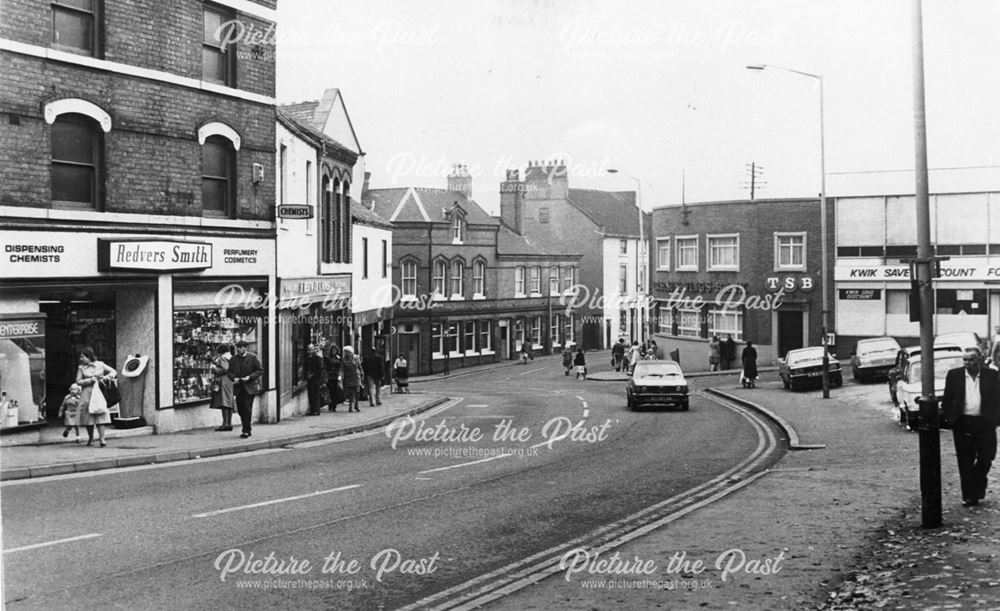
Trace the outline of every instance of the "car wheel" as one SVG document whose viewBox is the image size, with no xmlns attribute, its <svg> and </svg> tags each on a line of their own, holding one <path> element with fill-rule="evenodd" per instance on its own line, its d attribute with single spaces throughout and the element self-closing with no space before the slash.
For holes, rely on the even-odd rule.
<svg viewBox="0 0 1000 611">
<path fill-rule="evenodd" d="M 839 373 L 832 376 L 831 382 L 834 386 L 839 388 L 843 385 L 843 381 L 842 374 Z"/>
<path fill-rule="evenodd" d="M 681 411 L 689 411 L 689 400 L 685 400 L 681 403 L 680 407 Z"/>
<path fill-rule="evenodd" d="M 856 382 L 860 382 L 862 381 L 862 377 L 857 369 L 853 369 L 853 378 Z"/>
<path fill-rule="evenodd" d="M 795 381 L 790 379 L 786 384 L 785 386 L 793 392 L 796 392 L 800 390 L 800 385 Z"/>
<path fill-rule="evenodd" d="M 790 379 L 787 379 L 783 377 L 782 378 L 783 385 L 785 389 L 790 389 L 791 385 L 790 383 Z"/>
</svg>

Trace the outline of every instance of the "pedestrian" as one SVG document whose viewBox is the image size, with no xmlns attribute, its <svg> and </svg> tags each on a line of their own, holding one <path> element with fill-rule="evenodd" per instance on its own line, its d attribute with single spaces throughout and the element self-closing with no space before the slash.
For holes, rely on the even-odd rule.
<svg viewBox="0 0 1000 611">
<path fill-rule="evenodd" d="M 658 344 L 653 340 L 649 340 L 649 346 L 650 344 L 649 352 L 652 354 L 651 359 L 659 359 Z"/>
<path fill-rule="evenodd" d="M 562 353 L 562 364 L 564 368 L 564 375 L 568 376 L 573 366 L 573 355 L 571 347 L 567 345 L 564 349 Z"/>
<path fill-rule="evenodd" d="M 747 341 L 744 349 L 741 355 L 741 359 L 743 371 L 742 376 L 742 380 L 744 387 L 751 388 L 755 388 L 755 381 L 758 376 L 757 363 L 757 352 L 751 341 Z"/>
<path fill-rule="evenodd" d="M 232 417 L 235 404 L 234 386 L 233 381 L 228 375 L 229 365 L 232 357 L 230 345 L 222 344 L 217 347 L 217 354 L 211 363 L 212 382 L 210 408 L 221 410 L 222 424 L 216 431 L 232 431 Z"/>
<path fill-rule="evenodd" d="M 531 349 L 527 341 L 523 341 L 521 345 L 520 354 L 521 365 L 522 364 L 526 365 L 531 357 Z"/>
<path fill-rule="evenodd" d="M 620 338 L 616 344 L 612 348 L 612 364 L 617 372 L 621 371 L 622 365 L 625 358 L 626 347 L 624 338 Z"/>
<path fill-rule="evenodd" d="M 1000 369 L 1000 325 L 997 325 L 994 330 L 994 334 L 989 349 L 988 362 L 994 370 Z"/>
<path fill-rule="evenodd" d="M 714 334 L 709 344 L 709 361 L 710 371 L 719 371 L 721 360 L 721 345 L 717 335 Z"/>
<path fill-rule="evenodd" d="M 367 391 L 370 406 L 381 405 L 380 390 L 382 379 L 384 375 L 384 356 L 368 348 L 365 355 L 362 360 L 362 366 L 364 373 L 364 384 Z"/>
<path fill-rule="evenodd" d="M 627 371 L 628 375 L 632 375 L 635 367 L 638 362 L 642 357 L 641 349 L 638 341 L 633 341 L 628 354 L 628 366 Z"/>
<path fill-rule="evenodd" d="M 363 378 L 363 372 L 362 367 L 355 355 L 351 346 L 344 346 L 338 378 L 344 391 L 346 401 L 349 412 L 361 412 L 358 405 L 359 399 L 359 393 Z"/>
<path fill-rule="evenodd" d="M 343 390 L 339 382 L 339 374 L 341 362 L 341 357 L 340 352 L 336 344 L 331 342 L 327 348 L 324 355 L 324 364 L 326 368 L 327 376 L 327 386 L 330 397 L 329 412 L 335 412 L 338 404 L 344 400 Z"/>
<path fill-rule="evenodd" d="M 63 418 L 65 428 L 62 435 L 66 439 L 71 429 L 75 430 L 75 443 L 80 443 L 80 435 L 79 431 L 81 411 L 80 398 L 82 388 L 78 384 L 72 383 L 69 388 L 69 392 L 63 400 L 59 410 L 58 417 Z"/>
<path fill-rule="evenodd" d="M 581 379 L 586 380 L 586 359 L 582 347 L 578 347 L 573 363 L 574 363 L 577 381 Z"/>
<path fill-rule="evenodd" d="M 722 368 L 726 370 L 732 369 L 735 361 L 737 345 L 732 336 L 732 334 L 727 334 L 725 339 L 722 343 L 721 348 L 722 364 Z"/>
<path fill-rule="evenodd" d="M 329 403 L 328 376 L 326 366 L 320 345 L 312 341 L 307 347 L 307 355 L 305 364 L 307 387 L 308 409 L 305 415 L 320 415 L 322 406 Z"/>
<path fill-rule="evenodd" d="M 964 367 L 952 369 L 947 373 L 942 405 L 945 425 L 952 427 L 963 501 L 965 507 L 977 505 L 986 495 L 988 474 L 997 449 L 996 427 L 1000 425 L 1000 373 L 982 366 L 982 356 L 979 349 L 971 348 L 966 350 L 963 357 Z"/>
<path fill-rule="evenodd" d="M 80 422 L 86 426 L 88 437 L 87 446 L 92 445 L 93 439 L 94 427 L 97 427 L 100 447 L 105 447 L 105 426 L 111 422 L 110 413 L 106 407 L 101 413 L 90 413 L 90 403 L 94 392 L 100 392 L 99 383 L 113 378 L 118 374 L 113 368 L 96 359 L 94 351 L 91 347 L 85 347 L 81 351 L 76 379 L 76 384 L 81 387 L 81 391 L 78 405 L 81 412 Z"/>
<path fill-rule="evenodd" d="M 401 352 L 393 365 L 393 371 L 397 387 L 397 392 L 402 393 L 409 393 L 408 387 L 409 385 L 408 378 L 408 363 Z"/>
<path fill-rule="evenodd" d="M 249 438 L 252 434 L 252 418 L 254 397 L 261 392 L 261 381 L 264 371 L 259 357 L 255 354 L 248 351 L 248 342 L 241 340 L 236 343 L 237 354 L 230 359 L 228 374 L 234 383 L 234 391 L 236 407 L 241 420 L 241 439 Z"/>
</svg>

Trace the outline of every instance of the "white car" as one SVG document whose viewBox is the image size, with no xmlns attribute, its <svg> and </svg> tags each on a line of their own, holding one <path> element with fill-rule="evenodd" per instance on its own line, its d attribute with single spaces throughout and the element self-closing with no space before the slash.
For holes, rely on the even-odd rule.
<svg viewBox="0 0 1000 611">
<path fill-rule="evenodd" d="M 896 358 L 900 348 L 899 343 L 891 336 L 859 340 L 852 352 L 851 364 L 853 376 L 856 381 L 869 380 L 887 375 L 896 362 Z"/>
<path fill-rule="evenodd" d="M 645 360 L 636 362 L 632 375 L 628 380 L 626 389 L 628 406 L 633 410 L 642 405 L 673 405 L 684 411 L 689 410 L 689 387 L 679 364 L 673 361 L 665 360 Z"/>
<path fill-rule="evenodd" d="M 910 430 L 915 430 L 919 423 L 919 407 L 917 400 L 921 395 L 921 385 L 922 359 L 920 354 L 910 356 L 902 377 L 897 383 L 897 396 L 899 403 L 897 414 L 899 424 Z M 934 393 L 939 402 L 939 414 L 940 412 L 940 402 L 943 396 L 946 376 L 949 370 L 964 367 L 963 352 L 948 349 L 934 352 Z"/>
</svg>

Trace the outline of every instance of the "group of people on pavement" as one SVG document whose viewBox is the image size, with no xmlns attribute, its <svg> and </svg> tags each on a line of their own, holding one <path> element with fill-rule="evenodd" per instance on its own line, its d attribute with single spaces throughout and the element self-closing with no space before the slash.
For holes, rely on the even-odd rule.
<svg viewBox="0 0 1000 611">
<path fill-rule="evenodd" d="M 624 371 L 630 375 L 634 369 L 636 363 L 641 360 L 654 360 L 659 358 L 659 350 L 655 340 L 650 340 L 642 342 L 633 341 L 631 346 L 626 345 L 626 339 L 620 338 L 616 344 L 612 347 L 612 355 L 611 364 L 617 372 Z"/>
<path fill-rule="evenodd" d="M 390 370 L 387 365 L 387 357 L 381 349 L 366 348 L 360 359 L 351 346 L 345 346 L 341 352 L 334 343 L 324 348 L 321 342 L 313 342 L 308 347 L 309 355 L 305 363 L 309 409 L 305 415 L 319 415 L 324 407 L 328 407 L 330 412 L 335 412 L 340 402 L 347 402 L 347 412 L 360 412 L 359 402 L 367 397 L 370 407 L 382 405 L 381 386 L 388 381 Z M 398 392 L 408 392 L 409 369 L 407 359 L 400 353 L 392 366 L 391 373 L 396 382 Z"/>
</svg>

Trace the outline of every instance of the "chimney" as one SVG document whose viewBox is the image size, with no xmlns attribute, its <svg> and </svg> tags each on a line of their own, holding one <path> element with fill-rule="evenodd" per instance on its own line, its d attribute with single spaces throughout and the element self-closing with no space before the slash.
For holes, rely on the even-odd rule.
<svg viewBox="0 0 1000 611">
<path fill-rule="evenodd" d="M 568 169 L 563 159 L 550 161 L 538 161 L 530 163 L 525 175 L 524 198 L 534 200 L 565 200 L 568 196 Z"/>
<path fill-rule="evenodd" d="M 361 199 L 364 200 L 369 190 L 371 173 L 370 171 L 365 171 L 364 176 Z"/>
<path fill-rule="evenodd" d="M 467 199 L 471 199 L 472 191 L 471 184 L 472 178 L 468 171 L 467 166 L 463 164 L 456 164 L 452 166 L 452 172 L 447 176 L 448 184 L 447 188 L 450 191 L 462 193 Z"/>
<path fill-rule="evenodd" d="M 522 195 L 523 183 L 521 183 L 519 169 L 506 170 L 506 178 L 500 185 L 500 211 L 501 221 L 520 235 L 523 229 L 523 223 L 524 207 Z"/>
</svg>

